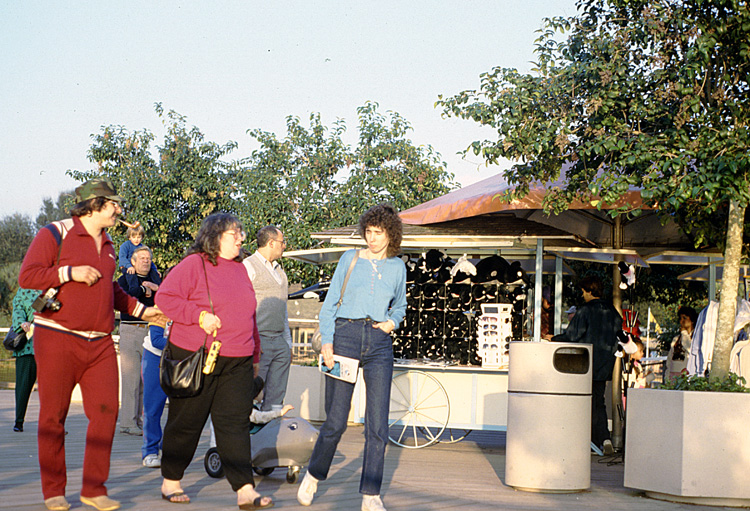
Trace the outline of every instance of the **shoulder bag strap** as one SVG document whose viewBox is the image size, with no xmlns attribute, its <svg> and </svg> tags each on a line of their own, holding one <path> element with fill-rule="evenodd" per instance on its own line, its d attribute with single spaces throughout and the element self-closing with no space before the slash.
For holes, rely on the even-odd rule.
<svg viewBox="0 0 750 511">
<path fill-rule="evenodd" d="M 346 287 L 354 267 L 359 257 L 360 250 L 356 250 L 353 258 L 348 269 L 341 288 L 340 298 L 336 305 L 338 309 L 341 305 L 343 301 L 343 298 Z"/>
<path fill-rule="evenodd" d="M 204 272 L 204 276 L 206 284 L 208 298 L 212 314 L 215 315 L 214 308 L 212 302 L 208 283 L 207 272 L 205 264 L 205 260 L 202 254 L 200 256 Z M 205 348 L 208 335 L 207 333 L 203 344 L 204 348 Z"/>
</svg>

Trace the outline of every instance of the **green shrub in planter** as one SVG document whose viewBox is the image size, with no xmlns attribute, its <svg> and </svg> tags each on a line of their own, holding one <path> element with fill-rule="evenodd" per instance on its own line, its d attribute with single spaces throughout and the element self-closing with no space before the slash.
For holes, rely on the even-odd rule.
<svg viewBox="0 0 750 511">
<path fill-rule="evenodd" d="M 661 388 L 667 390 L 701 391 L 716 392 L 750 392 L 750 388 L 745 387 L 746 379 L 733 373 L 730 373 L 723 379 L 684 374 L 674 378 L 668 378 Z"/>
</svg>

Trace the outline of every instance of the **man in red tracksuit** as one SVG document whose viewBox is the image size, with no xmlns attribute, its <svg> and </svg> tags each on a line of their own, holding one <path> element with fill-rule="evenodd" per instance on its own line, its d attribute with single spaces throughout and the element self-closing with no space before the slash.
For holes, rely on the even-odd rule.
<svg viewBox="0 0 750 511">
<path fill-rule="evenodd" d="M 81 501 L 102 511 L 117 510 L 121 504 L 107 496 L 105 484 L 109 474 L 111 450 L 118 411 L 118 366 L 111 333 L 114 328 L 114 309 L 148 321 L 162 322 L 166 319 L 155 309 L 146 307 L 125 293 L 112 279 L 118 263 L 112 241 L 105 229 L 114 226 L 121 211 L 121 199 L 108 179 L 93 179 L 76 188 L 76 203 L 70 210 L 72 218 L 47 225 L 39 231 L 26 254 L 19 275 L 20 287 L 45 290 L 59 288 L 55 297 L 60 306 L 51 303 L 35 315 L 35 357 L 37 361 L 40 408 L 38 431 L 38 448 L 42 487 L 46 507 L 53 511 L 64 511 L 71 508 L 64 495 L 67 483 L 64 446 L 65 422 L 75 384 L 80 384 L 85 414 L 89 418 L 84 459 Z"/>
</svg>

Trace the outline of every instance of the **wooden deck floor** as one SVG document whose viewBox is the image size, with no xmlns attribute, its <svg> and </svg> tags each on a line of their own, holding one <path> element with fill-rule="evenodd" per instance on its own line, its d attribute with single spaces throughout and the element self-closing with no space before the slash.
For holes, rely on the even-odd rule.
<svg viewBox="0 0 750 511">
<path fill-rule="evenodd" d="M 515 491 L 503 484 L 505 459 L 505 433 L 480 431 L 455 444 L 441 444 L 417 450 L 388 446 L 385 465 L 384 502 L 389 510 L 420 511 L 457 509 L 470 510 L 582 510 L 663 511 L 684 509 L 688 506 L 652 500 L 623 487 L 623 464 L 606 464 L 602 458 L 591 456 L 591 491 L 575 494 L 546 494 Z M 114 442 L 111 473 L 108 486 L 110 496 L 121 501 L 123 510 L 164 511 L 205 511 L 236 509 L 236 497 L 225 480 L 210 478 L 203 469 L 203 456 L 208 447 L 208 435 L 206 431 L 195 457 L 185 476 L 183 486 L 193 500 L 189 506 L 178 506 L 159 499 L 160 471 L 142 467 L 140 461 L 141 438 L 117 435 Z M 24 433 L 13 433 L 14 395 L 13 390 L 0 390 L 0 510 L 29 511 L 44 510 L 37 464 L 36 419 L 38 412 L 38 394 L 33 392 Z M 361 501 L 358 489 L 363 440 L 361 425 L 352 425 L 347 431 L 339 447 L 328 481 L 321 483 L 311 510 L 358 511 Z M 68 419 L 66 445 L 68 468 L 67 498 L 76 510 L 94 509 L 79 503 L 78 492 L 80 486 L 86 419 L 80 404 L 73 404 Z M 278 470 L 269 476 L 255 479 L 260 492 L 273 496 L 278 509 L 306 509 L 296 502 L 297 485 L 287 484 L 284 471 Z M 690 505 L 692 511 L 717 509 Z"/>
</svg>

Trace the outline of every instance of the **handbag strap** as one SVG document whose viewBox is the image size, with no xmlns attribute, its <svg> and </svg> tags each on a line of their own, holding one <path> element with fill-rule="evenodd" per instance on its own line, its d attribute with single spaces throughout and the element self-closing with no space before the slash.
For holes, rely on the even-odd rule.
<svg viewBox="0 0 750 511">
<path fill-rule="evenodd" d="M 203 268 L 204 275 L 209 303 L 211 309 L 211 313 L 215 316 L 214 308 L 210 294 L 206 267 L 205 260 L 203 256 L 201 256 L 201 260 Z M 209 334 L 206 333 L 204 340 L 203 346 L 205 349 L 207 339 Z"/>
<path fill-rule="evenodd" d="M 358 260 L 360 251 L 357 249 L 348 269 L 341 288 L 340 298 L 336 304 L 337 309 L 340 307 L 343 301 L 344 294 L 347 284 L 357 260 Z"/>
</svg>

